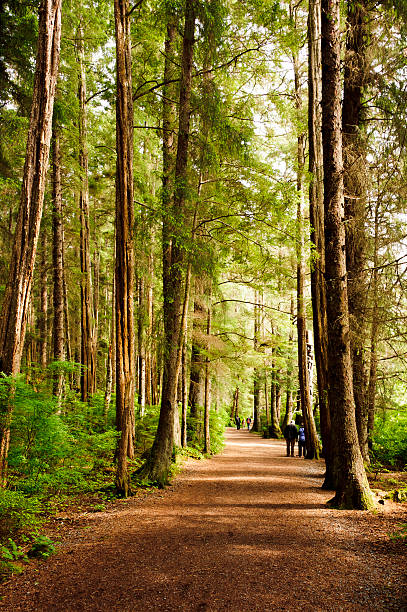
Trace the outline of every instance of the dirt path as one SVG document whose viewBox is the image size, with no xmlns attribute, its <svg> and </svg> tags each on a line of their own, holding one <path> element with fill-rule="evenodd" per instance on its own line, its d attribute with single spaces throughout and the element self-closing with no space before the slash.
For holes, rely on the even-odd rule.
<svg viewBox="0 0 407 612">
<path fill-rule="evenodd" d="M 320 490 L 323 464 L 285 457 L 284 442 L 261 439 L 244 431 L 227 430 L 227 447 L 223 454 L 203 462 L 191 461 L 169 490 L 121 502 L 108 512 L 85 516 L 81 528 L 65 528 L 59 552 L 46 562 L 38 562 L 1 590 L 0 610 L 27 610 L 39 612 L 114 611 L 231 611 L 235 612 L 262 611 L 407 611 L 406 570 L 406 547 L 399 542 L 390 542 L 387 535 L 399 521 L 407 521 L 406 511 L 392 503 L 377 514 L 331 510 L 324 505 L 330 494 Z"/>
</svg>

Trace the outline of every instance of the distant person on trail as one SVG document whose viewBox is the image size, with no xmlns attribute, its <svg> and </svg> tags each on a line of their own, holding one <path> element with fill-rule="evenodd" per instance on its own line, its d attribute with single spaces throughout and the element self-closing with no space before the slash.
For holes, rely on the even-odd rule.
<svg viewBox="0 0 407 612">
<path fill-rule="evenodd" d="M 237 430 L 240 430 L 241 425 L 241 421 L 239 415 L 236 415 L 235 417 L 235 421 Z"/>
<path fill-rule="evenodd" d="M 290 424 L 285 427 L 284 432 L 284 437 L 286 441 L 287 449 L 287 456 L 291 456 L 294 457 L 294 450 L 296 439 L 297 441 L 298 433 L 297 428 L 293 420 Z"/>
<path fill-rule="evenodd" d="M 250 430 L 251 421 L 251 417 L 247 417 L 246 421 L 247 423 L 247 429 Z"/>
<path fill-rule="evenodd" d="M 305 432 L 304 425 L 301 425 L 299 429 L 298 436 L 298 456 L 301 457 L 303 456 L 305 458 L 306 453 L 305 436 Z"/>
</svg>

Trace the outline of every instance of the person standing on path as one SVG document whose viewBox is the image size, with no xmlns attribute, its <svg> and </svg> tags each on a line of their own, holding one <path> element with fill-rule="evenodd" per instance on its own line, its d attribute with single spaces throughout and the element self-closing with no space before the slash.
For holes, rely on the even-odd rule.
<svg viewBox="0 0 407 612">
<path fill-rule="evenodd" d="M 249 432 L 250 429 L 251 421 L 251 417 L 249 417 L 251 416 L 247 417 L 246 421 L 247 423 L 247 428 Z"/>
<path fill-rule="evenodd" d="M 287 456 L 291 456 L 294 457 L 294 453 L 295 443 L 298 437 L 298 433 L 297 428 L 293 420 L 290 424 L 285 427 L 284 432 L 284 437 L 286 441 L 287 449 Z"/>
<path fill-rule="evenodd" d="M 298 436 L 298 456 L 301 457 L 303 456 L 305 458 L 306 453 L 305 436 L 305 432 L 304 425 L 301 425 L 299 429 Z"/>
<path fill-rule="evenodd" d="M 237 430 L 240 430 L 241 425 L 241 421 L 239 415 L 236 415 L 235 417 L 235 421 Z"/>
</svg>

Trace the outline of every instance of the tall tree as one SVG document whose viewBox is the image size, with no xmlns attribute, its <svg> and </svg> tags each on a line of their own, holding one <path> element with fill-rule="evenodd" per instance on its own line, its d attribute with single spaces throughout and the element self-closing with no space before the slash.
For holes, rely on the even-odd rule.
<svg viewBox="0 0 407 612">
<path fill-rule="evenodd" d="M 253 374 L 253 420 L 252 431 L 259 432 L 261 431 L 260 410 L 260 400 L 261 378 L 261 373 L 258 367 L 255 367 Z M 254 350 L 259 353 L 260 337 L 260 308 L 258 302 L 260 298 L 257 291 L 255 291 L 254 296 Z"/>
<path fill-rule="evenodd" d="M 63 228 L 62 221 L 63 217 L 62 196 L 61 171 L 61 165 L 60 128 L 54 119 L 52 138 L 52 197 L 53 205 L 52 218 L 53 240 L 52 258 L 53 266 L 53 305 L 54 309 L 53 328 L 53 357 L 55 361 L 65 361 L 65 355 L 64 312 L 64 287 Z M 63 392 L 63 373 L 57 373 L 55 378 L 54 389 L 55 394 L 60 400 Z"/>
<path fill-rule="evenodd" d="M 81 277 L 81 350 L 81 398 L 84 402 L 88 401 L 90 395 L 94 394 L 96 390 L 96 380 L 95 329 L 93 313 L 93 303 L 91 269 L 90 244 L 89 209 L 88 164 L 87 139 L 86 79 L 85 66 L 84 33 L 81 22 L 77 31 L 77 57 L 79 73 L 78 77 L 79 127 L 79 156 L 80 178 L 79 204 L 80 218 L 80 255 Z"/>
<path fill-rule="evenodd" d="M 300 128 L 297 138 L 297 224 L 298 228 L 297 235 L 297 328 L 298 354 L 298 367 L 301 408 L 305 431 L 307 455 L 307 459 L 319 458 L 319 443 L 311 403 L 311 390 L 307 359 L 307 327 L 305 293 L 305 247 L 304 224 L 304 181 L 306 132 Z M 296 123 L 301 124 L 301 90 L 300 73 L 298 52 L 294 50 L 293 56 Z M 290 10 L 294 23 L 297 30 L 297 11 L 290 6 Z"/>
<path fill-rule="evenodd" d="M 9 277 L 3 303 L 0 321 L 0 370 L 6 374 L 15 375 L 19 373 L 27 320 L 27 311 L 30 298 L 33 272 L 42 215 L 46 175 L 47 173 L 52 125 L 52 117 L 59 61 L 61 29 L 61 0 L 42 0 L 39 10 L 39 33 L 33 96 L 19 211 L 9 270 Z M 11 400 L 1 421 L 0 438 L 0 482 L 4 483 L 10 435 L 10 423 L 12 411 Z"/>
<path fill-rule="evenodd" d="M 143 470 L 149 479 L 163 484 L 167 483 L 174 442 L 174 417 L 178 376 L 181 360 L 185 315 L 186 296 L 185 287 L 185 252 L 182 242 L 184 225 L 187 221 L 186 209 L 188 150 L 190 130 L 191 96 L 195 22 L 195 0 L 185 0 L 185 17 L 182 52 L 177 151 L 174 180 L 174 194 L 172 206 L 165 212 L 163 220 L 163 287 L 164 309 L 164 366 L 160 415 L 158 427 L 150 456 Z"/>
<path fill-rule="evenodd" d="M 347 288 L 344 213 L 343 167 L 341 119 L 341 53 L 339 0 L 322 0 L 322 135 L 323 145 L 325 256 L 327 288 L 328 342 L 328 378 L 329 382 L 328 397 L 332 421 L 332 436 L 334 443 L 334 474 L 336 494 L 333 501 L 337 506 L 346 508 L 365 509 L 372 507 L 373 502 L 366 476 L 357 436 L 354 408 L 353 387 L 349 337 L 349 322 Z"/>
<path fill-rule="evenodd" d="M 327 317 L 325 271 L 324 205 L 323 186 L 322 114 L 321 102 L 322 98 L 321 21 L 321 0 L 310 0 L 308 20 L 308 96 L 309 171 L 311 177 L 309 190 L 311 238 L 315 246 L 315 256 L 311 268 L 311 291 L 313 311 L 313 324 L 315 353 L 321 433 L 326 470 L 323 488 L 333 488 L 333 466 L 331 436 L 331 428 L 328 399 Z"/>
<path fill-rule="evenodd" d="M 348 278 L 348 295 L 351 337 L 351 350 L 357 430 L 363 459 L 368 462 L 368 424 L 367 379 L 364 341 L 367 334 L 366 307 L 366 298 L 368 291 L 366 267 L 366 245 L 367 241 L 365 233 L 366 215 L 366 147 L 363 123 L 363 97 L 369 73 L 367 69 L 368 12 L 365 0 L 357 1 L 347 0 L 347 27 L 342 120 L 343 134 L 345 206 L 346 228 L 346 258 Z"/>
<path fill-rule="evenodd" d="M 115 18 L 117 86 L 116 113 L 116 252 L 115 269 L 116 315 L 116 425 L 120 434 L 117 453 L 116 489 L 126 497 L 130 492 L 130 481 L 127 459 L 134 456 L 133 438 L 134 422 L 135 372 L 134 290 L 134 236 L 133 165 L 133 111 L 131 59 L 130 8 L 128 0 L 115 0 L 114 6 Z"/>
</svg>

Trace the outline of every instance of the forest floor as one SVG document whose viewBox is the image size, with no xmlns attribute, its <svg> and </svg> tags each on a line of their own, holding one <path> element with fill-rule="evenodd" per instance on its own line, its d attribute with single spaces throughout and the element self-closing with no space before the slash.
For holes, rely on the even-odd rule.
<svg viewBox="0 0 407 612">
<path fill-rule="evenodd" d="M 47 560 L 32 562 L 22 574 L 0 587 L 0 610 L 48 612 L 105 611 L 133 612 L 138 611 L 229 611 L 233 612 L 266 611 L 390 611 L 407 612 L 406 568 L 407 548 L 403 542 L 389 537 L 407 518 L 406 506 L 388 501 L 375 512 L 340 511 L 328 508 L 325 503 L 333 494 L 321 489 L 324 462 L 285 457 L 285 441 L 265 440 L 244 430 L 227 429 L 225 452 L 206 461 L 189 461 L 171 487 L 114 503 L 106 512 L 78 514 L 73 520 L 63 520 L 58 535 L 58 551 Z"/>
</svg>

